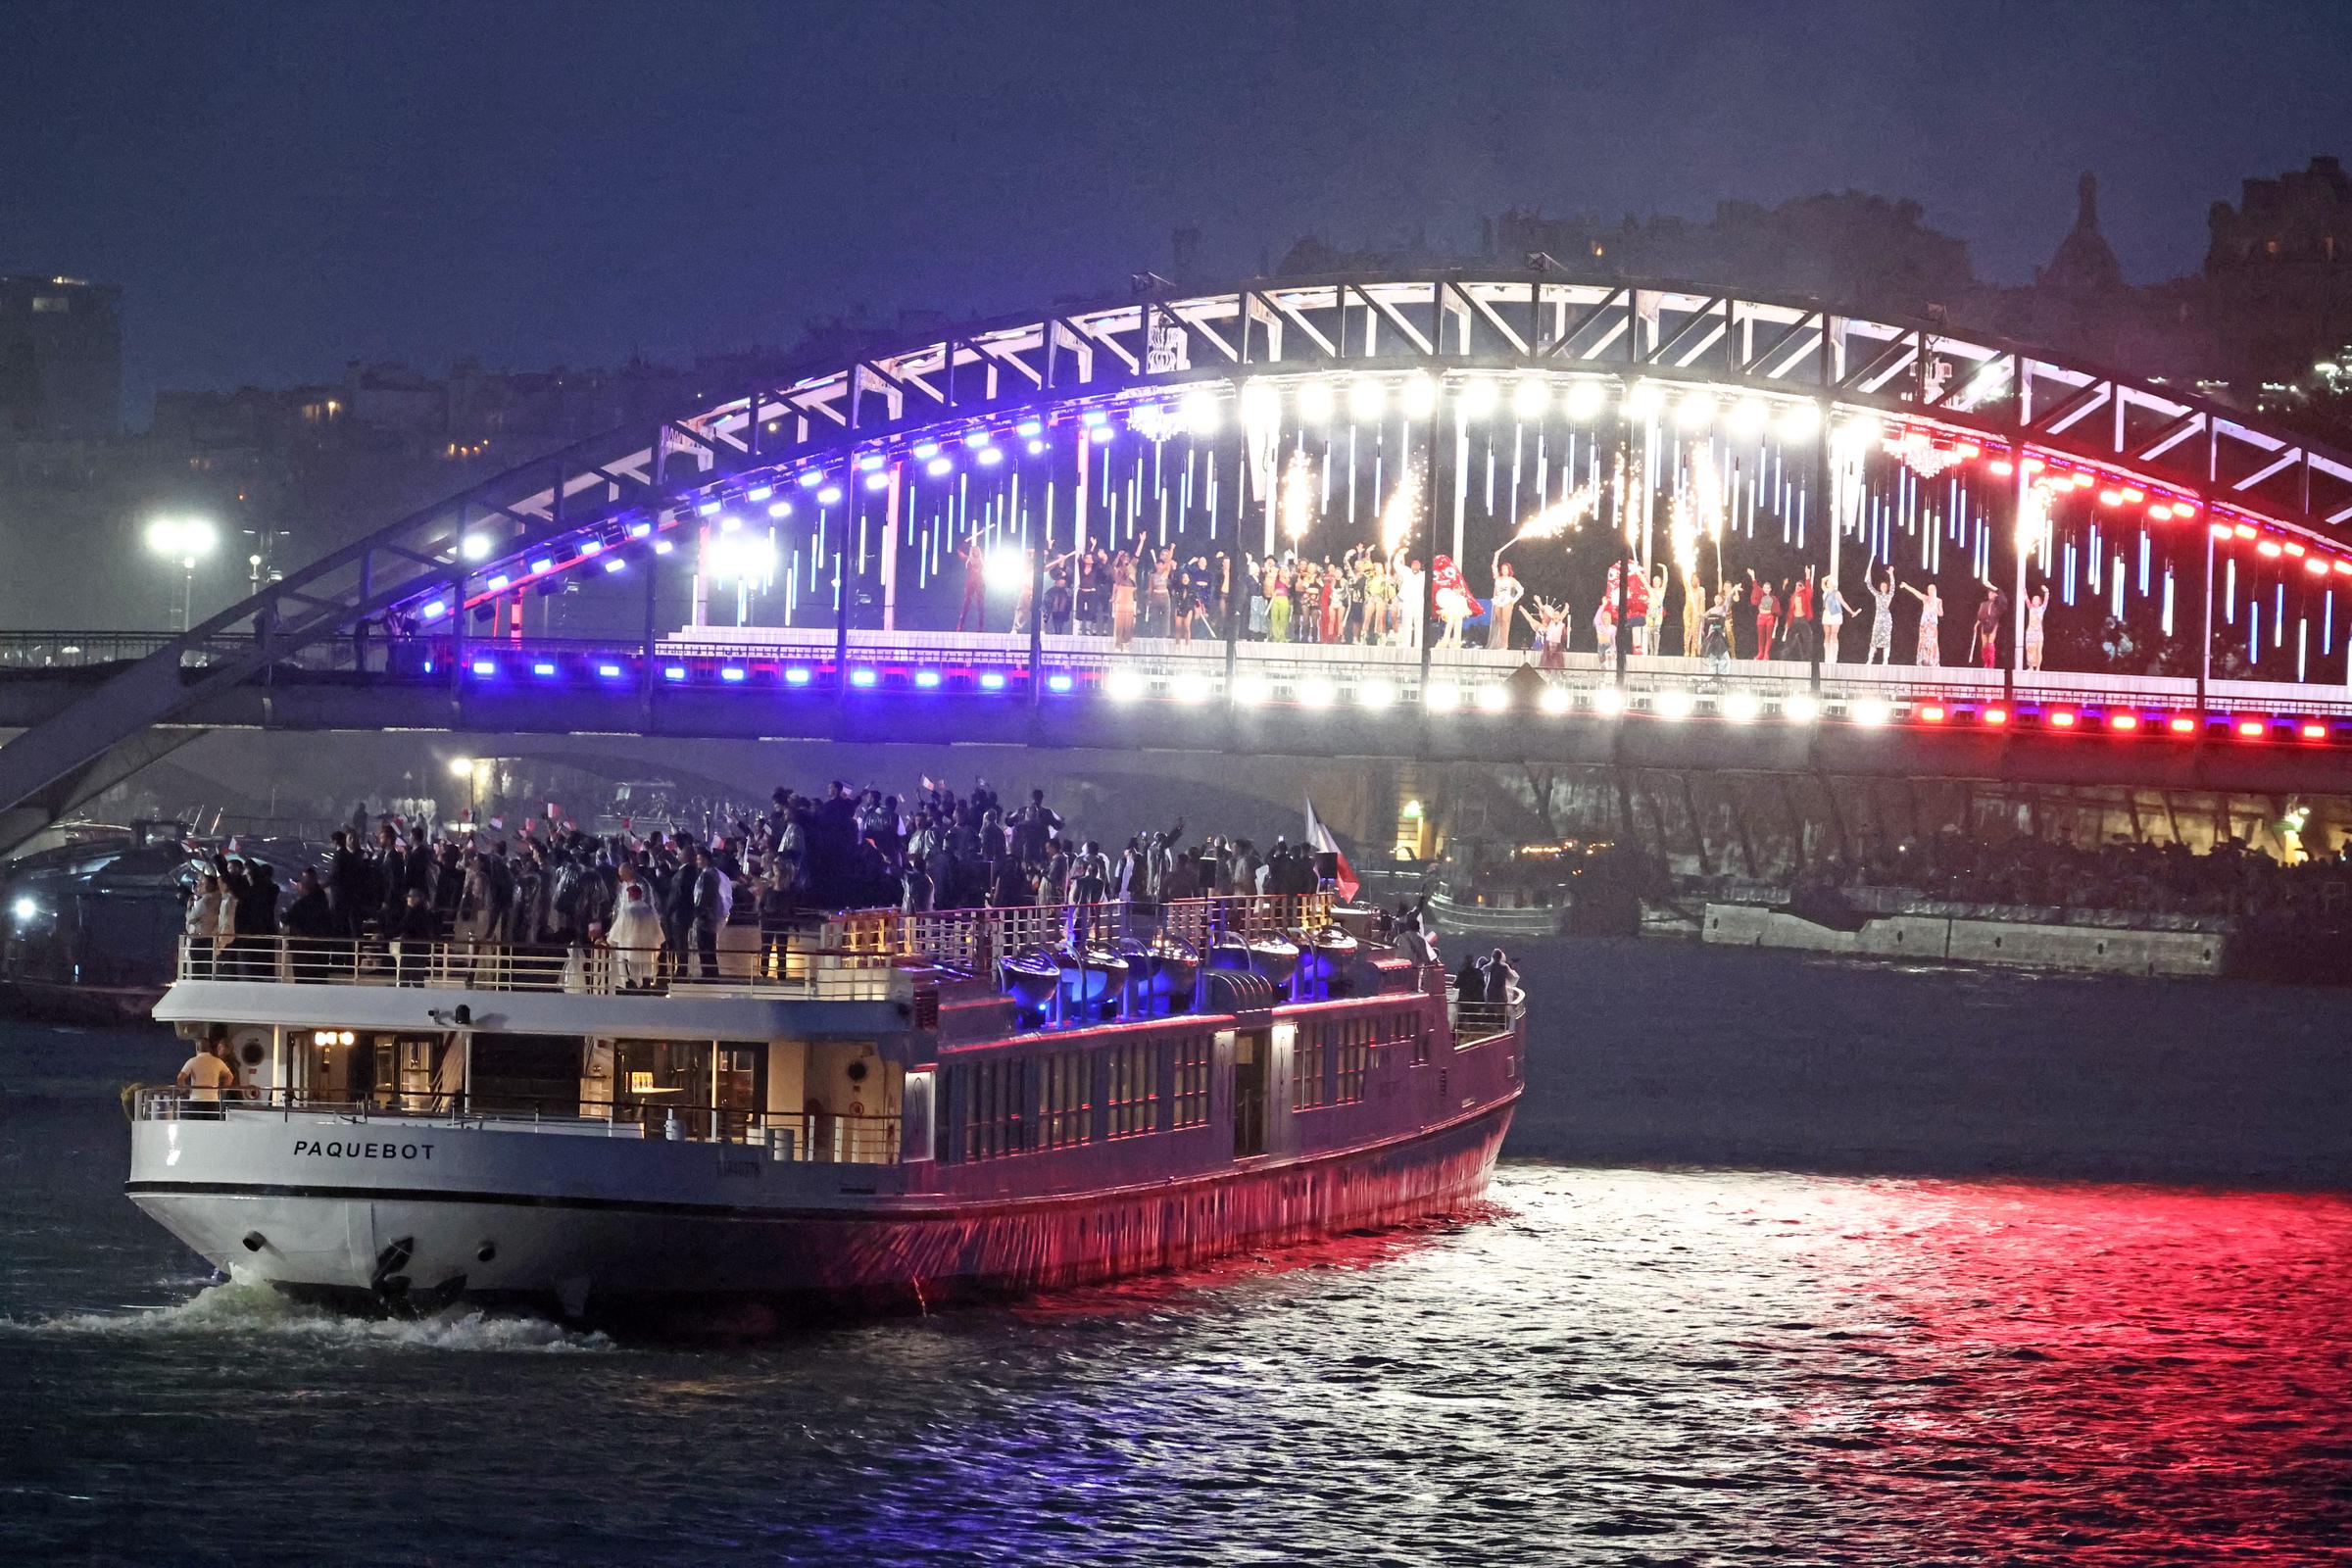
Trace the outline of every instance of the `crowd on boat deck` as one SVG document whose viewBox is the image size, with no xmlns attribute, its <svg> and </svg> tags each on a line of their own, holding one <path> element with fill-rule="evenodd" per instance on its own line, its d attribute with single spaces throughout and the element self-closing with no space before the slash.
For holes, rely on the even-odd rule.
<svg viewBox="0 0 2352 1568">
<path fill-rule="evenodd" d="M 702 834 L 685 828 L 595 834 L 560 822 L 439 834 L 392 820 L 335 831 L 321 864 L 303 867 L 287 887 L 270 864 L 238 854 L 215 854 L 196 877 L 185 915 L 186 935 L 226 955 L 248 952 L 278 936 L 318 942 L 458 940 L 498 946 L 562 948 L 600 941 L 615 949 L 713 953 L 718 929 L 736 923 L 782 930 L 806 911 L 884 907 L 910 910 L 1175 900 L 1212 895 L 1314 893 L 1322 867 L 1310 847 L 1279 838 L 1268 848 L 1221 835 L 1189 844 L 1184 820 L 1111 844 L 1075 835 L 1040 788 L 1009 807 L 984 782 L 961 794 L 930 781 L 906 797 L 836 781 L 814 796 L 779 787 L 764 809 L 728 813 Z"/>
<path fill-rule="evenodd" d="M 2240 922 L 2319 921 L 2337 923 L 2352 915 L 2352 845 L 2288 862 L 2269 857 L 2231 836 L 2202 855 L 2181 844 L 2123 842 L 2085 847 L 2028 838 L 1976 838 L 1949 831 L 1919 843 L 1886 847 L 1853 863 L 1833 865 L 1820 880 L 1833 885 L 1903 888 L 1939 900 L 1982 905 L 2075 908 L 2231 918 Z"/>
</svg>

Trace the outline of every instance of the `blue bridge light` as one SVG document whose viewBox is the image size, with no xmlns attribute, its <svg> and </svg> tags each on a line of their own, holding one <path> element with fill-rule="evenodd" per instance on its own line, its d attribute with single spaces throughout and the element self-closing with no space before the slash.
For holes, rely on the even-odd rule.
<svg viewBox="0 0 2352 1568">
<path fill-rule="evenodd" d="M 664 678 L 671 681 L 684 681 L 688 675 L 688 670 L 682 666 L 671 665 L 664 668 Z"/>
<path fill-rule="evenodd" d="M 1073 676 L 1065 672 L 1057 672 L 1048 676 L 1047 685 L 1049 690 L 1055 693 L 1067 693 L 1073 691 L 1075 682 Z"/>
<path fill-rule="evenodd" d="M 489 676 L 495 674 L 497 665 L 490 660 L 475 660 L 471 665 L 471 672 L 477 676 Z"/>
<path fill-rule="evenodd" d="M 918 688 L 929 689 L 939 687 L 941 680 L 940 672 L 932 669 L 922 669 L 915 672 L 913 679 L 914 683 Z"/>
<path fill-rule="evenodd" d="M 983 690 L 996 691 L 1004 689 L 1006 677 L 1000 671 L 991 670 L 982 672 L 978 678 L 979 685 Z"/>
<path fill-rule="evenodd" d="M 727 666 L 720 669 L 721 680 L 729 682 L 742 682 L 746 677 L 746 670 L 738 666 Z"/>
<path fill-rule="evenodd" d="M 790 666 L 784 672 L 784 678 L 788 685 L 803 686 L 808 684 L 811 677 L 811 671 L 804 666 Z"/>
<path fill-rule="evenodd" d="M 858 668 L 852 672 L 852 684 L 860 688 L 872 688 L 877 682 L 877 674 L 872 668 Z"/>
<path fill-rule="evenodd" d="M 553 662 L 535 662 L 532 667 L 534 674 L 540 676 L 553 676 L 558 673 L 558 667 Z"/>
<path fill-rule="evenodd" d="M 598 671 L 601 677 L 608 678 L 618 678 L 624 673 L 621 665 L 611 663 L 603 663 L 598 666 Z"/>
</svg>

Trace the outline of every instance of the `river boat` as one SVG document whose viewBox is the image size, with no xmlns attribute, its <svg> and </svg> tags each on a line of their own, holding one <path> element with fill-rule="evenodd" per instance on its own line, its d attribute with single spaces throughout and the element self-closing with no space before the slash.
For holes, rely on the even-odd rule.
<svg viewBox="0 0 2352 1568">
<path fill-rule="evenodd" d="M 239 1082 L 217 1102 L 175 1086 L 133 1093 L 129 1199 L 212 1263 L 302 1298 L 376 1311 L 508 1304 L 588 1321 L 772 1321 L 802 1313 L 913 1309 L 958 1298 L 1099 1282 L 1463 1208 L 1484 1194 L 1524 1079 L 1525 1002 L 1457 1004 L 1442 968 L 1366 942 L 1313 970 L 1190 967 L 1188 988 L 1064 986 L 1059 947 L 1070 909 L 837 914 L 782 943 L 753 927 L 728 927 L 714 962 L 591 950 L 533 952 L 474 943 L 270 943 L 186 951 L 155 1015 L 194 1041 L 223 1030 Z M 1100 948 L 1209 954 L 1226 938 L 1254 953 L 1332 920 L 1323 897 L 1277 896 L 1102 906 L 1076 913 Z"/>
</svg>

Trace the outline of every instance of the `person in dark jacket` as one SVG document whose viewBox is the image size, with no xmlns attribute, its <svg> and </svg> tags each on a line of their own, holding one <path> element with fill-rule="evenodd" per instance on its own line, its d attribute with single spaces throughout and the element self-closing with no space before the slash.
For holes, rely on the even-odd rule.
<svg viewBox="0 0 2352 1568">
<path fill-rule="evenodd" d="M 439 935 L 438 923 L 425 891 L 420 888 L 410 888 L 397 917 L 386 925 L 386 937 L 397 944 L 396 980 L 399 985 L 422 984 L 429 962 L 429 951 Z"/>
<path fill-rule="evenodd" d="M 331 898 L 315 870 L 306 867 L 298 874 L 294 897 L 284 912 L 283 925 L 292 977 L 297 980 L 323 980 L 328 970 L 335 939 L 348 937 L 347 927 L 333 907 Z"/>
</svg>

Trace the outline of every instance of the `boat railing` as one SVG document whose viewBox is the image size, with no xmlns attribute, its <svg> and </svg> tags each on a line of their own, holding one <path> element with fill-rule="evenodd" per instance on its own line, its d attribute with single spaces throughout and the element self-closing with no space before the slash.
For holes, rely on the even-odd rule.
<svg viewBox="0 0 2352 1568">
<path fill-rule="evenodd" d="M 180 940 L 175 979 L 295 984 L 395 986 L 608 996 L 753 993 L 823 1001 L 905 1001 L 916 988 L 916 979 L 894 954 L 739 942 L 709 955 L 664 950 L 518 945 L 466 939 L 423 941 L 272 936 L 236 938 L 224 945 L 197 937 Z"/>
<path fill-rule="evenodd" d="M 1524 991 L 1512 987 L 1509 1001 L 1498 1003 L 1462 1001 L 1456 996 L 1449 996 L 1451 1025 L 1457 1050 L 1515 1033 L 1525 1015 L 1526 1009 Z"/>
<path fill-rule="evenodd" d="M 775 1161 L 875 1164 L 898 1163 L 902 1121 L 899 1116 L 768 1111 L 644 1098 L 621 1102 L 586 1101 L 480 1100 L 459 1092 L 386 1090 L 362 1099 L 317 1095 L 301 1088 L 227 1088 L 209 1101 L 187 1087 L 139 1088 L 130 1099 L 133 1121 L 220 1121 L 261 1117 L 327 1117 L 356 1127 L 471 1129 L 732 1146 Z"/>
<path fill-rule="evenodd" d="M 916 958 L 979 974 L 1025 948 L 1082 948 L 1167 935 L 1204 949 L 1226 936 L 1248 941 L 1329 924 L 1332 900 L 1327 893 L 1218 896 L 1163 901 L 1142 899 L 1083 904 L 1035 905 L 913 912 L 886 910 L 857 911 L 831 916 L 826 923 L 825 945 L 839 951 Z"/>
</svg>

